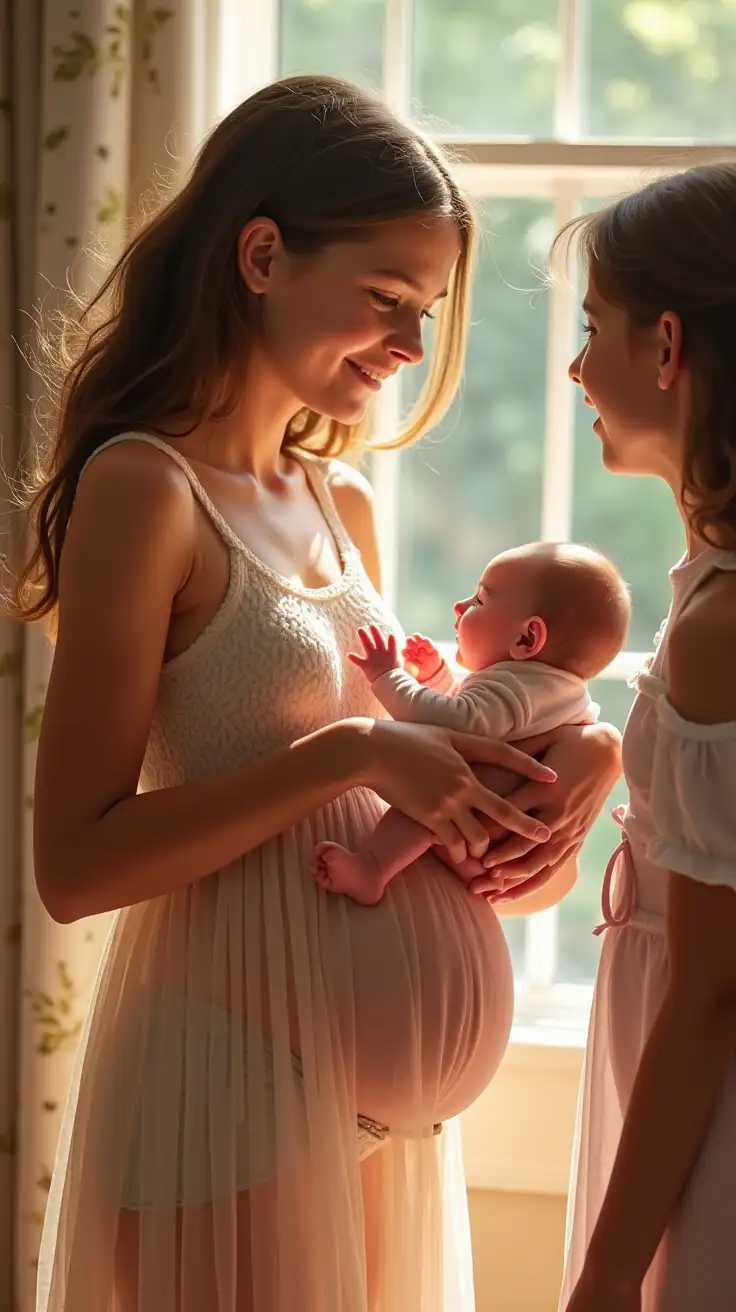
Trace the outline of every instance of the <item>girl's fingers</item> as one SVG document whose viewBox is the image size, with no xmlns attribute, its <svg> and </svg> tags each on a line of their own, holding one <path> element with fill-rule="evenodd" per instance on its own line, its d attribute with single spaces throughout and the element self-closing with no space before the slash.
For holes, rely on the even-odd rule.
<svg viewBox="0 0 736 1312">
<path fill-rule="evenodd" d="M 503 878 L 505 892 L 516 887 L 523 887 L 533 878 L 548 868 L 556 868 L 569 850 L 569 839 L 553 839 L 552 841 L 533 847 L 526 855 L 518 857 L 511 863 L 507 862 L 502 866 L 496 866 L 489 873 Z"/>
<path fill-rule="evenodd" d="M 493 873 L 489 871 L 486 876 L 479 876 L 471 881 L 468 886 L 469 892 L 475 895 L 483 895 L 488 896 L 489 893 L 499 894 L 503 889 L 504 885 L 503 880 Z"/>
<path fill-rule="evenodd" d="M 505 743 L 479 736 L 457 732 L 451 735 L 451 742 L 458 752 L 470 763 L 483 763 L 497 765 L 533 780 L 549 783 L 556 781 L 556 773 L 524 752 Z"/>
<path fill-rule="evenodd" d="M 467 846 L 462 834 L 455 824 L 449 821 L 438 821 L 433 827 L 437 845 L 446 849 L 453 860 L 459 864 L 467 858 Z"/>
<path fill-rule="evenodd" d="M 472 809 L 468 809 L 465 813 L 457 817 L 455 823 L 460 831 L 467 847 L 468 854 L 479 858 L 486 850 L 488 842 L 488 836 L 485 826 L 480 818 L 474 814 Z"/>
<path fill-rule="evenodd" d="M 509 862 L 525 856 L 537 846 L 534 842 L 517 834 L 511 834 L 504 842 L 487 852 L 483 860 L 484 866 L 489 869 L 500 866 L 506 866 Z"/>
<path fill-rule="evenodd" d="M 517 901 L 540 889 L 546 885 L 556 872 L 550 866 L 546 866 L 536 874 L 517 884 L 510 885 L 505 881 L 500 890 L 496 891 L 490 900 L 492 905 Z"/>
<path fill-rule="evenodd" d="M 520 811 L 509 802 L 479 785 L 478 783 L 476 796 L 472 798 L 471 805 L 512 831 L 532 840 L 537 843 L 546 842 L 550 837 L 550 830 L 536 819 Z"/>
</svg>

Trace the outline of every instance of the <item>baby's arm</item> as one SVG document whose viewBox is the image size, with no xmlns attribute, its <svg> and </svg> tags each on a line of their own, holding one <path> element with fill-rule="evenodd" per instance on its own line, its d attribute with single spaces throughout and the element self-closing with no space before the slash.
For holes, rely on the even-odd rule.
<svg viewBox="0 0 736 1312">
<path fill-rule="evenodd" d="M 371 683 L 374 694 L 394 719 L 438 726 L 501 740 L 523 733 L 529 720 L 530 706 L 528 698 L 522 696 L 518 681 L 506 671 L 483 671 L 466 679 L 459 691 L 446 695 L 423 686 L 402 668 L 395 637 L 385 638 L 375 625 L 369 629 L 359 629 L 364 655 L 350 654 L 349 659 L 360 668 Z"/>
<path fill-rule="evenodd" d="M 464 682 L 460 690 L 452 694 L 441 693 L 422 685 L 403 669 L 395 668 L 382 674 L 372 682 L 372 690 L 385 709 L 397 720 L 434 725 L 503 741 L 524 731 L 527 720 L 524 705 L 504 683 L 502 677 L 485 671 L 481 676 L 472 676 Z"/>
</svg>

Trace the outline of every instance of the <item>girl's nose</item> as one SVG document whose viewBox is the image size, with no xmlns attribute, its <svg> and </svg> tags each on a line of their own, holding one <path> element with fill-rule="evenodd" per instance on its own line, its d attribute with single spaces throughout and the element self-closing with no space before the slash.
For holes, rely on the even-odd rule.
<svg viewBox="0 0 736 1312">
<path fill-rule="evenodd" d="M 584 347 L 573 360 L 568 367 L 568 375 L 571 381 L 579 385 L 581 384 L 580 374 L 580 370 L 585 349 Z"/>
</svg>

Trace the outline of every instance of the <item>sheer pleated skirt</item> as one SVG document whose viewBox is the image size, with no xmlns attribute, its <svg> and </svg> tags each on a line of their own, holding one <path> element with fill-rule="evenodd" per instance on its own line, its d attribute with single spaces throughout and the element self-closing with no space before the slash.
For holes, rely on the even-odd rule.
<svg viewBox="0 0 736 1312">
<path fill-rule="evenodd" d="M 567 1222 L 566 1265 L 559 1311 L 563 1312 L 578 1280 L 609 1181 L 633 1084 L 644 1047 L 665 994 L 667 974 L 663 916 L 639 911 L 629 927 L 607 931 L 595 991 L 579 1101 Z M 731 1312 L 736 1306 L 736 1244 L 736 1059 L 731 1059 L 719 1096 L 716 1110 L 693 1172 L 648 1273 L 642 1291 L 642 1312 Z"/>
<path fill-rule="evenodd" d="M 307 872 L 313 844 L 326 838 L 354 845 L 380 814 L 380 802 L 359 790 L 225 870 L 174 896 L 120 913 L 106 947 L 65 1113 L 39 1262 L 38 1312 L 312 1312 L 469 1312 L 474 1305 L 467 1214 L 457 1117 L 487 1086 L 506 1047 L 514 994 L 508 952 L 496 916 L 482 899 L 474 898 L 430 855 L 396 880 L 378 907 L 364 908 L 318 889 Z"/>
</svg>

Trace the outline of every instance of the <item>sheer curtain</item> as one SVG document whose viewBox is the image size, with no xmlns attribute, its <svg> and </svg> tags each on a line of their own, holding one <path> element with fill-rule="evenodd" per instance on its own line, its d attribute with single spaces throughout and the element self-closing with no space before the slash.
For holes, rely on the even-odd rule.
<svg viewBox="0 0 736 1312">
<path fill-rule="evenodd" d="M 0 557 L 11 560 L 19 549 L 17 521 L 10 513 L 13 483 L 32 443 L 42 439 L 44 400 L 41 384 L 23 360 L 19 344 L 33 348 L 33 310 L 59 305 L 67 283 L 84 292 L 98 264 L 93 253 L 119 251 L 126 221 L 154 185 L 176 183 L 216 114 L 218 0 L 119 3 L 107 0 L 0 0 Z M 0 1312 L 32 1312 L 36 1257 L 59 1124 L 76 1045 L 109 921 L 105 916 L 69 926 L 54 925 L 41 906 L 34 886 L 31 843 L 35 746 L 40 728 L 51 650 L 41 627 L 24 630 L 0 617 Z"/>
</svg>

